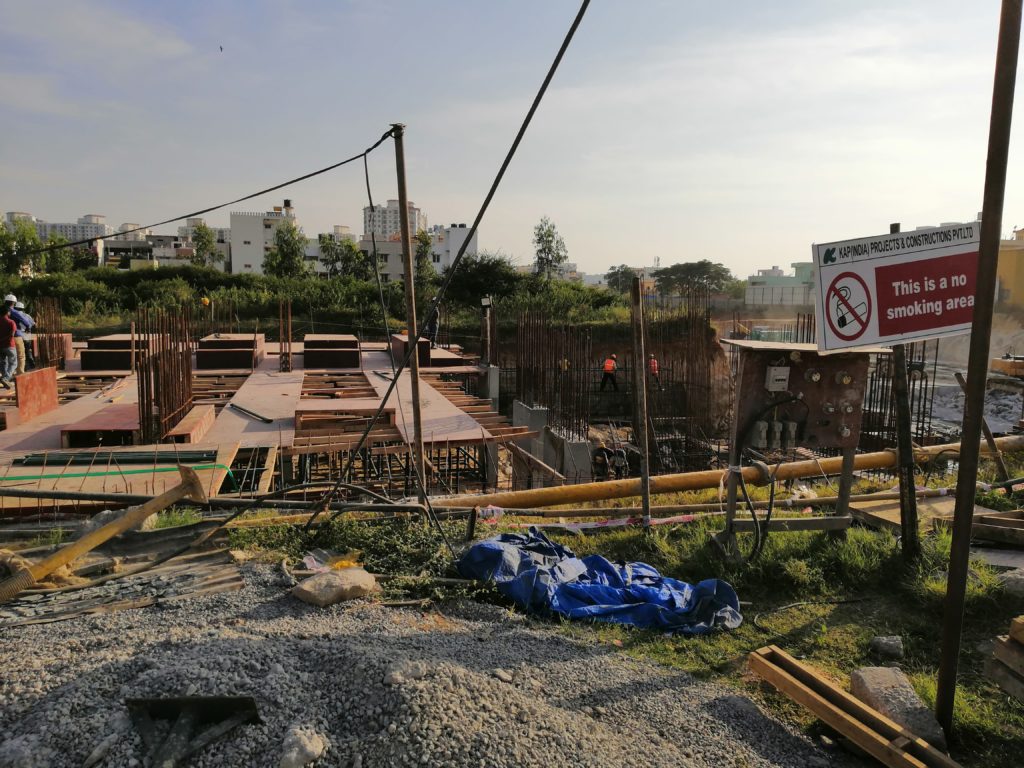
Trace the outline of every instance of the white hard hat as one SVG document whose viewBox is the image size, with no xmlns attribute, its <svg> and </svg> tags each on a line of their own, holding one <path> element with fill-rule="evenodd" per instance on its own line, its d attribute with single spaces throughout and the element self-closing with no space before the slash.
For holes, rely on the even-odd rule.
<svg viewBox="0 0 1024 768">
<path fill-rule="evenodd" d="M 17 301 L 15 304 L 15 309 L 25 309 L 25 303 L 21 301 Z"/>
<path fill-rule="evenodd" d="M 7 294 L 4 298 L 5 303 L 6 302 L 13 302 L 11 303 L 17 302 L 17 299 L 15 295 L 11 294 Z"/>
</svg>

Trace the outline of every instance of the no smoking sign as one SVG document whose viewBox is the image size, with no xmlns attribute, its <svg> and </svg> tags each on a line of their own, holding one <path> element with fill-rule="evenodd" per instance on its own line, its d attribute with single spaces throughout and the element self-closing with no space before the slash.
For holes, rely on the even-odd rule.
<svg viewBox="0 0 1024 768">
<path fill-rule="evenodd" d="M 814 269 L 814 298 L 817 322 L 817 347 L 824 351 L 910 342 L 971 332 L 973 316 L 980 230 L 979 222 L 967 222 L 841 241 L 813 245 Z"/>
<path fill-rule="evenodd" d="M 844 341 L 854 341 L 861 337 L 867 329 L 870 321 L 872 308 L 871 296 L 865 281 L 854 272 L 844 272 L 832 280 L 827 291 L 825 313 L 828 324 L 833 334 Z"/>
</svg>

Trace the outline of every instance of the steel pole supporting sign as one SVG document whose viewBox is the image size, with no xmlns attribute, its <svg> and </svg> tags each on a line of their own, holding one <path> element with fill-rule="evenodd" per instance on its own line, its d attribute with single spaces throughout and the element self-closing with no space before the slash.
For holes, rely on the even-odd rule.
<svg viewBox="0 0 1024 768">
<path fill-rule="evenodd" d="M 989 353 L 1011 125 L 1021 26 L 1022 0 L 1003 0 L 996 57 L 989 134 L 979 252 L 976 269 L 972 274 L 976 283 L 976 300 L 971 337 L 962 436 L 963 448 L 960 455 L 950 561 L 945 602 L 936 701 L 937 719 L 948 735 L 952 728 L 958 662 L 962 633 L 981 430 L 989 359 Z"/>
</svg>

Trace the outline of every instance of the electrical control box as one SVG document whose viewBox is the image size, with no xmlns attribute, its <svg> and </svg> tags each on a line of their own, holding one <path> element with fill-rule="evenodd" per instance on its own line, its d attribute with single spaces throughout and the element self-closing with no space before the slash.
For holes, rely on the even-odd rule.
<svg viewBox="0 0 1024 768">
<path fill-rule="evenodd" d="M 840 449 L 855 448 L 859 441 L 871 353 L 863 351 L 819 353 L 813 344 L 763 342 L 744 340 L 726 340 L 736 348 L 734 435 L 746 447 L 761 451 L 784 450 L 798 447 Z"/>
</svg>

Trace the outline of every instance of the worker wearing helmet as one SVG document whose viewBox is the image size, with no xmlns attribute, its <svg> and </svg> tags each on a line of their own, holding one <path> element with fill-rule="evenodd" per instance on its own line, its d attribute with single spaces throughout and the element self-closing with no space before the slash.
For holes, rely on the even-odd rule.
<svg viewBox="0 0 1024 768">
<path fill-rule="evenodd" d="M 25 366 L 27 370 L 34 370 L 36 366 L 34 346 L 34 342 L 35 334 L 32 332 L 36 324 L 34 319 L 27 311 L 25 304 L 20 300 L 15 303 L 15 309 L 22 318 L 21 322 L 15 321 L 23 335 L 25 352 Z"/>
<path fill-rule="evenodd" d="M 617 355 L 612 354 L 604 360 L 602 368 L 603 373 L 600 386 L 600 391 L 605 391 L 606 384 L 611 383 L 614 391 L 619 392 L 615 374 L 617 370 Z"/>
<path fill-rule="evenodd" d="M 8 293 L 4 298 L 4 302 L 9 309 L 9 318 L 16 323 L 15 344 L 17 359 L 15 374 L 23 374 L 26 369 L 26 358 L 24 333 L 30 331 L 34 323 L 30 317 L 15 308 L 18 303 L 16 296 Z"/>
</svg>

